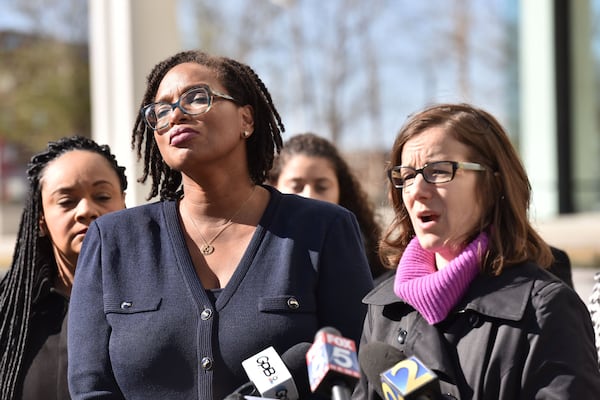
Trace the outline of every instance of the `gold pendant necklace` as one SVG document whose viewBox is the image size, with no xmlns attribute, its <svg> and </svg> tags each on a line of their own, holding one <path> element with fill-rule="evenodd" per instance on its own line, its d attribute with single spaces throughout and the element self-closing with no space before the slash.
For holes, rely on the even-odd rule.
<svg viewBox="0 0 600 400">
<path fill-rule="evenodd" d="M 254 195 L 257 186 L 255 185 L 250 195 L 224 224 L 222 228 L 209 240 L 206 239 L 196 224 L 196 221 L 191 216 L 191 214 L 188 209 L 188 214 L 199 236 L 203 240 L 204 244 L 200 246 L 200 250 L 202 254 L 206 256 L 214 253 L 215 249 L 213 245 L 214 241 L 230 226 L 233 224 L 233 220 Z"/>
</svg>

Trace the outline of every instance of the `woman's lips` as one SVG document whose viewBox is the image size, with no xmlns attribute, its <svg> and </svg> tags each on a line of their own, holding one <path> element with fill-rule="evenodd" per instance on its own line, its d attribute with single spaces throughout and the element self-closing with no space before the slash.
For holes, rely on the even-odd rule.
<svg viewBox="0 0 600 400">
<path fill-rule="evenodd" d="M 76 232 L 75 234 L 76 238 L 78 236 L 85 236 L 86 232 L 87 234 L 88 228 L 84 228 L 86 229 L 82 229 Z"/>
<path fill-rule="evenodd" d="M 197 135 L 197 132 L 191 129 L 178 129 L 176 130 L 170 134 L 170 145 L 175 146 L 179 145 L 187 141 L 193 137 Z"/>
<path fill-rule="evenodd" d="M 421 212 L 417 214 L 417 218 L 419 222 L 419 226 L 423 229 L 426 229 L 430 228 L 434 225 L 435 225 L 439 218 L 439 215 L 435 213 L 431 212 Z"/>
</svg>

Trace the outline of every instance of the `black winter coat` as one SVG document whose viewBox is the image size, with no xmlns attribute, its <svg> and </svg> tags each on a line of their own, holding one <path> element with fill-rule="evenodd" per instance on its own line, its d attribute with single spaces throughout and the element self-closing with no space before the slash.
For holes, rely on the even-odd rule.
<svg viewBox="0 0 600 400">
<path fill-rule="evenodd" d="M 600 399 L 600 375 L 594 343 L 594 332 L 586 306 L 575 292 L 555 277 L 532 263 L 525 263 L 506 269 L 498 278 L 481 274 L 471 284 L 463 299 L 445 320 L 435 325 L 429 325 L 416 310 L 396 296 L 393 291 L 394 277 L 389 278 L 371 291 L 363 300 L 369 307 L 365 321 L 361 345 L 376 341 L 383 342 L 402 350 L 408 358 L 414 355 L 438 375 L 442 392 L 453 398 L 464 400 Z M 353 399 L 378 399 L 377 391 L 381 394 L 381 382 L 368 382 L 364 372 L 353 394 Z"/>
</svg>

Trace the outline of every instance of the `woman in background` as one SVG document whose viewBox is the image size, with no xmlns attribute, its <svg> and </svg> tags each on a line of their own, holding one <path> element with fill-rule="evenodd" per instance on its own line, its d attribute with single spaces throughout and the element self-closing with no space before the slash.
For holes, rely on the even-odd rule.
<svg viewBox="0 0 600 400">
<path fill-rule="evenodd" d="M 73 136 L 50 142 L 45 150 L 32 157 L 27 170 L 29 189 L 20 224 L 11 267 L 0 284 L 0 399 L 59 400 L 69 399 L 67 380 L 67 348 L 66 317 L 77 259 L 89 225 L 101 215 L 124 208 L 127 183 L 124 168 L 118 165 L 108 146 L 102 146 L 85 137 Z"/>
<path fill-rule="evenodd" d="M 292 193 L 341 205 L 355 214 L 362 233 L 362 237 L 373 278 L 378 278 L 388 271 L 383 265 L 379 257 L 377 250 L 381 232 L 381 228 L 376 218 L 374 208 L 358 179 L 333 143 L 324 138 L 312 133 L 304 133 L 293 136 L 285 142 L 280 153 L 276 158 L 269 174 L 269 183 L 283 193 Z"/>
</svg>

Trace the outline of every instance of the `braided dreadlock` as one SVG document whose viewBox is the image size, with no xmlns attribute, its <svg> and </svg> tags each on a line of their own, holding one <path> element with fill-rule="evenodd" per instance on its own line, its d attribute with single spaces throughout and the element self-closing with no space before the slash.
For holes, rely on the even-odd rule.
<svg viewBox="0 0 600 400">
<path fill-rule="evenodd" d="M 257 184 L 263 183 L 272 165 L 275 154 L 279 152 L 282 145 L 281 135 L 285 128 L 273 103 L 270 93 L 260 78 L 249 66 L 225 57 L 212 56 L 200 51 L 185 51 L 176 54 L 157 64 L 147 78 L 147 88 L 142 100 L 140 109 L 154 101 L 159 86 L 166 73 L 177 65 L 189 62 L 197 63 L 213 70 L 230 95 L 236 99 L 239 105 L 251 105 L 254 116 L 254 133 L 247 141 L 248 165 L 251 179 Z M 160 194 L 161 200 L 175 199 L 182 180 L 181 173 L 170 168 L 164 161 L 154 140 L 154 131 L 145 124 L 143 116 L 140 112 L 136 119 L 132 135 L 132 148 L 137 150 L 138 159 L 143 158 L 143 173 L 138 182 L 144 183 L 150 175 L 152 184 L 148 200 Z"/>
<path fill-rule="evenodd" d="M 368 198 L 367 194 L 363 189 L 347 163 L 342 157 L 333 143 L 313 133 L 296 134 L 285 142 L 279 156 L 275 158 L 273 167 L 269 173 L 269 182 L 275 186 L 283 169 L 289 160 L 296 155 L 302 154 L 311 157 L 320 157 L 328 160 L 332 163 L 339 186 L 339 204 L 355 214 L 362 232 L 364 244 L 372 274 L 374 278 L 379 276 L 387 270 L 383 265 L 377 251 L 381 227 L 376 221 L 374 209 Z"/>
<path fill-rule="evenodd" d="M 46 167 L 51 161 L 68 152 L 75 150 L 85 150 L 101 154 L 114 169 L 119 178 L 121 190 L 125 191 L 127 187 L 125 168 L 118 165 L 108 145 L 100 145 L 87 137 L 73 136 L 50 142 L 45 150 L 32 157 L 27 167 L 27 176 L 29 183 L 29 191 L 22 214 L 11 267 L 0 283 L 0 399 L 13 399 L 28 338 L 30 317 L 33 300 L 45 278 L 53 278 L 57 272 L 57 266 L 49 237 L 40 235 L 39 223 L 43 212 L 42 205 L 40 182 Z"/>
</svg>

